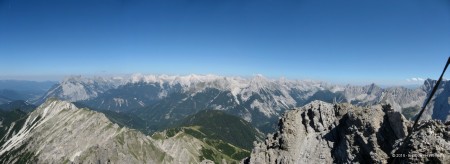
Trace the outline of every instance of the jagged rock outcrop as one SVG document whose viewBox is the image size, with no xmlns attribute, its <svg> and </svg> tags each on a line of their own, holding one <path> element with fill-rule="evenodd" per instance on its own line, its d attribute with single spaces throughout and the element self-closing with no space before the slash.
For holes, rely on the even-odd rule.
<svg viewBox="0 0 450 164">
<path fill-rule="evenodd" d="M 428 120 L 422 122 L 417 128 L 417 130 L 412 133 L 412 137 L 404 141 L 402 140 L 398 140 L 395 145 L 395 148 L 392 152 L 392 156 L 398 157 L 395 162 L 416 163 L 450 163 L 450 121 L 445 124 L 440 121 L 436 120 Z M 394 162 L 394 159 L 391 159 L 390 162 Z M 402 144 L 404 144 L 402 148 Z"/>
<path fill-rule="evenodd" d="M 348 104 L 332 104 L 320 101 L 313 101 L 305 106 L 286 112 L 279 122 L 279 130 L 273 134 L 269 134 L 264 142 L 256 143 L 250 157 L 242 161 L 244 163 L 357 163 L 386 163 L 392 158 L 391 154 L 396 147 L 396 141 L 404 138 L 408 133 L 408 127 L 411 126 L 411 122 L 404 118 L 400 113 L 395 111 L 388 105 L 377 105 L 370 107 L 358 107 Z M 432 136 L 436 138 L 434 144 L 428 144 L 434 146 L 438 144 L 445 146 L 449 144 L 447 135 L 450 129 L 442 124 L 440 126 L 434 125 L 433 130 L 441 132 L 427 132 L 440 135 Z M 423 149 L 426 147 L 414 147 L 414 141 L 408 150 L 420 153 L 429 153 L 433 149 Z M 440 159 L 441 162 L 448 159 Z M 436 124 L 436 120 L 431 122 Z M 438 151 L 445 152 L 440 149 Z"/>
</svg>

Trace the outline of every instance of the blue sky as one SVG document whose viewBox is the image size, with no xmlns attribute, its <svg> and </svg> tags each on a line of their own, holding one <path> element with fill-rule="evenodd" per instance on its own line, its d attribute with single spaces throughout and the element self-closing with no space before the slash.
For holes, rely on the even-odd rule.
<svg viewBox="0 0 450 164">
<path fill-rule="evenodd" d="M 0 0 L 0 79 L 11 78 L 37 80 L 56 80 L 67 75 L 102 75 L 139 73 L 150 74 L 209 74 L 250 76 L 256 74 L 262 74 L 268 77 L 279 78 L 324 80 L 336 83 L 364 84 L 373 82 L 385 85 L 404 85 L 421 83 L 419 78 L 437 78 L 450 53 L 450 1 L 446 0 L 310 0 L 297 0 L 293 1 L 279 0 L 147 0 Z"/>
</svg>

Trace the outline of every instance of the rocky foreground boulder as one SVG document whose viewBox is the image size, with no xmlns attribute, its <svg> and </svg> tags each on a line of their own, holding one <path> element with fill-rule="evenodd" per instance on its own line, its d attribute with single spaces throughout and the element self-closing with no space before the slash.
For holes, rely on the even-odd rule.
<svg viewBox="0 0 450 164">
<path fill-rule="evenodd" d="M 240 163 L 424 163 L 428 162 L 437 163 L 450 163 L 450 122 L 444 123 L 433 120 L 420 123 L 418 129 L 412 135 L 410 139 L 403 141 L 408 134 L 408 129 L 411 129 L 413 122 L 406 119 L 399 112 L 395 112 L 389 105 L 380 105 L 369 107 L 358 107 L 348 104 L 332 104 L 320 101 L 313 101 L 305 106 L 286 112 L 279 122 L 279 129 L 276 133 L 267 135 L 265 141 L 258 143 L 254 143 L 255 146 L 250 156 Z M 403 142 L 405 143 L 401 151 L 398 150 Z"/>
</svg>

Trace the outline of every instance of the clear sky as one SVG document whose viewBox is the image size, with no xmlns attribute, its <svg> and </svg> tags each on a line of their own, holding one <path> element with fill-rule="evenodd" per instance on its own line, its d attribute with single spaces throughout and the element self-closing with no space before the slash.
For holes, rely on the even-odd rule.
<svg viewBox="0 0 450 164">
<path fill-rule="evenodd" d="M 0 79 L 11 78 L 37 80 L 49 79 L 54 80 L 66 75 L 93 75 L 138 73 L 151 74 L 208 74 L 250 76 L 258 73 L 272 78 L 284 77 L 292 79 L 306 79 L 321 80 L 336 83 L 375 83 L 387 85 L 404 85 L 420 83 L 421 79 L 438 77 L 450 53 L 450 0 L 444 0 L 259 0 L 70 0 L 0 0 Z"/>
</svg>

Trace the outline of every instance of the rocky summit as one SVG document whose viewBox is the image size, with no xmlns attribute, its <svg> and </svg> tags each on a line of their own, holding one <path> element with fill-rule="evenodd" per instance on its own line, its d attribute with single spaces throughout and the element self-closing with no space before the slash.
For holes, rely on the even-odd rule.
<svg viewBox="0 0 450 164">
<path fill-rule="evenodd" d="M 332 104 L 320 101 L 314 101 L 304 106 L 286 112 L 279 121 L 278 126 L 279 130 L 273 134 L 269 134 L 263 142 L 254 143 L 254 147 L 249 157 L 240 162 L 245 163 L 425 163 L 429 162 L 436 163 L 450 163 L 450 121 L 444 124 L 440 121 L 431 120 L 420 122 L 418 127 L 408 139 L 404 140 L 411 128 L 413 122 L 405 119 L 403 115 L 395 111 L 388 105 L 377 105 L 369 107 L 359 107 L 348 104 Z"/>
</svg>

